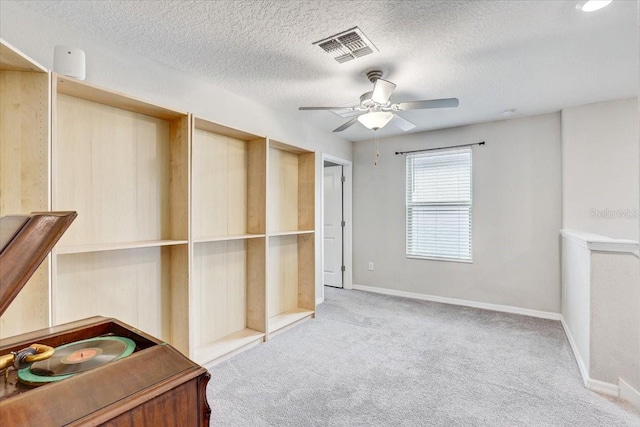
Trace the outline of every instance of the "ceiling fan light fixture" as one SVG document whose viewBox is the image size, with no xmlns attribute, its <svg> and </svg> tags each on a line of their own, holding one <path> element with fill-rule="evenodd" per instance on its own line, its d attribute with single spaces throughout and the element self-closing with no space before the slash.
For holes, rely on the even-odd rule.
<svg viewBox="0 0 640 427">
<path fill-rule="evenodd" d="M 348 107 L 299 107 L 299 110 L 328 110 L 345 118 L 352 117 L 332 132 L 341 132 L 359 122 L 368 129 L 376 131 L 384 127 L 395 117 L 394 125 L 405 132 L 417 126 L 393 112 L 439 108 L 451 108 L 458 107 L 460 101 L 456 98 L 436 99 L 396 103 L 392 104 L 390 98 L 396 86 L 394 83 L 381 79 L 383 72 L 378 69 L 372 69 L 366 73 L 368 79 L 374 86 L 373 91 L 365 92 L 360 98 L 360 104 Z"/>
<path fill-rule="evenodd" d="M 601 9 L 609 5 L 612 1 L 613 0 L 589 0 L 580 6 L 580 9 L 584 12 L 593 12 Z"/>
<path fill-rule="evenodd" d="M 356 119 L 362 124 L 369 129 L 376 131 L 386 126 L 393 117 L 393 113 L 389 112 L 381 111 L 375 112 L 370 112 L 360 116 Z"/>
</svg>

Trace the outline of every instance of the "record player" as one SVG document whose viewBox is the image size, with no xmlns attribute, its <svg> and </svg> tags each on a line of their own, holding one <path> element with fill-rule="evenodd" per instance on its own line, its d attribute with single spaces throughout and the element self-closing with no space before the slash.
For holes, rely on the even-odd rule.
<svg viewBox="0 0 640 427">
<path fill-rule="evenodd" d="M 210 409 L 206 397 L 206 386 L 210 377 L 207 371 L 168 344 L 115 319 L 100 317 L 86 319 L 1 340 L 0 345 L 0 368 L 11 366 L 3 371 L 0 380 L 0 424 L 4 426 L 95 426 L 99 425 L 120 426 L 209 426 Z M 22 216 L 3 217 L 0 229 L 0 314 L 4 312 L 77 215 L 75 212 L 45 212 Z"/>
</svg>

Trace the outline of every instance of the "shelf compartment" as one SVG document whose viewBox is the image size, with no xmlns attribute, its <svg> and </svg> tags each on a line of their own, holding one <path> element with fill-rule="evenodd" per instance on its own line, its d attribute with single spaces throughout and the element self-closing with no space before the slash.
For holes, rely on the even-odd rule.
<svg viewBox="0 0 640 427">
<path fill-rule="evenodd" d="M 185 300 L 187 295 L 188 265 L 188 244 L 174 246 L 152 247 L 112 251 L 69 254 L 58 258 L 56 265 L 56 286 L 53 293 L 54 325 L 98 315 L 117 318 L 139 329 L 170 343 L 183 352 L 188 351 L 188 340 L 184 337 L 188 320 L 187 310 L 179 302 Z"/>
<path fill-rule="evenodd" d="M 57 248 L 57 254 L 60 255 L 84 253 L 109 251 L 129 249 L 156 247 L 186 244 L 187 240 L 149 240 L 151 241 L 128 242 L 104 244 L 79 245 L 75 246 L 64 246 Z"/>
<path fill-rule="evenodd" d="M 315 196 L 315 153 L 298 150 L 284 150 L 289 146 L 270 140 L 269 157 L 268 191 L 269 197 L 268 209 L 269 227 L 269 235 L 297 230 L 303 231 L 313 230 L 315 226 L 314 200 Z"/>
<path fill-rule="evenodd" d="M 264 341 L 265 333 L 248 328 L 246 328 L 231 334 L 230 334 L 211 343 L 195 349 L 194 358 L 198 363 L 209 366 L 215 363 L 217 360 L 241 350 L 254 344 Z"/>
<path fill-rule="evenodd" d="M 50 210 L 49 197 L 50 176 L 49 161 L 49 112 L 50 76 L 45 68 L 35 62 L 6 42 L 0 39 L 0 129 L 0 216 L 26 214 L 33 212 Z M 49 269 L 50 261 L 48 256 L 30 279 L 0 319 L 0 339 L 49 326 Z"/>
<path fill-rule="evenodd" d="M 60 241 L 59 246 L 107 245 L 123 242 L 166 240 L 188 240 L 188 198 L 189 120 L 188 116 L 74 81 L 58 78 L 54 94 L 54 110 L 52 155 L 53 175 L 53 210 L 73 210 L 78 212 L 78 217 Z"/>
<path fill-rule="evenodd" d="M 265 238 L 257 238 L 198 243 L 194 245 L 192 277 L 192 305 L 194 324 L 192 329 L 196 361 L 202 364 L 206 364 L 212 361 L 207 355 L 214 354 L 215 358 L 223 357 L 226 351 L 234 351 L 245 345 L 242 332 L 248 329 L 261 333 L 266 333 L 265 292 Z"/>
<path fill-rule="evenodd" d="M 266 148 L 266 139 L 196 118 L 194 124 L 192 149 L 193 153 L 192 182 L 192 209 L 193 215 L 192 230 L 195 241 L 206 241 L 208 235 L 216 237 L 265 234 Z"/>
<path fill-rule="evenodd" d="M 267 300 L 269 323 L 268 334 L 273 332 L 315 313 L 315 277 L 314 234 L 299 234 L 268 237 L 268 251 L 269 257 Z"/>
</svg>

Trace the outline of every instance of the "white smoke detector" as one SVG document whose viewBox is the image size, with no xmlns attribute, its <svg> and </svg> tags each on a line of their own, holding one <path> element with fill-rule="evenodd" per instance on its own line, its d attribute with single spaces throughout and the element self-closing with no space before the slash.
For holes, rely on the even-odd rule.
<svg viewBox="0 0 640 427">
<path fill-rule="evenodd" d="M 80 80 L 84 80 L 86 76 L 85 61 L 85 53 L 83 50 L 73 47 L 60 45 L 54 46 L 54 71 L 60 74 Z"/>
</svg>

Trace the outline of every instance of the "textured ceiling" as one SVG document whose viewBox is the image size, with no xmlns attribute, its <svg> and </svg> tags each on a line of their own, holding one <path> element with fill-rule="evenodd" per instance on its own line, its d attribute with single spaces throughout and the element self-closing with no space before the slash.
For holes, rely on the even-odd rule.
<svg viewBox="0 0 640 427">
<path fill-rule="evenodd" d="M 299 106 L 354 104 L 360 95 L 372 88 L 364 75 L 365 70 L 380 66 L 385 72 L 385 78 L 398 84 L 392 102 L 452 97 L 461 99 L 457 109 L 409 111 L 401 115 L 418 125 L 413 132 L 499 119 L 505 109 L 516 109 L 516 116 L 558 111 L 562 107 L 638 95 L 638 2 L 634 0 L 615 0 L 608 8 L 589 14 L 576 10 L 577 1 L 412 1 L 408 0 L 342 1 L 277 1 L 235 0 L 231 1 L 31 1 L 18 3 L 54 20 L 101 38 L 117 47 L 124 48 L 190 74 L 209 80 L 221 87 L 310 121 L 328 132 L 346 121 L 329 111 L 297 112 Z M 380 51 L 340 65 L 311 43 L 358 25 Z M 370 139 L 373 133 L 357 123 L 342 134 L 348 140 Z M 383 136 L 403 133 L 391 124 L 379 132 Z"/>
</svg>

